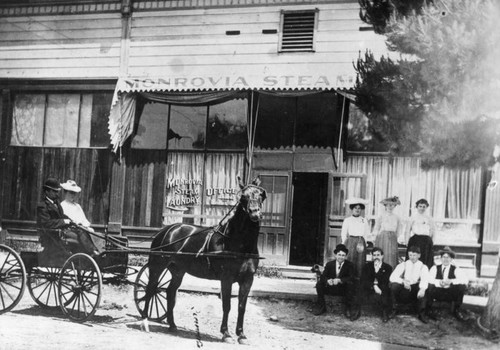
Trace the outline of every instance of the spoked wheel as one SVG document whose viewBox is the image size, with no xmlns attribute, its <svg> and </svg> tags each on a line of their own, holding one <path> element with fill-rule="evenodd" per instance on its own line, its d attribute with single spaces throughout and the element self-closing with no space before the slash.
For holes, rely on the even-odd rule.
<svg viewBox="0 0 500 350">
<path fill-rule="evenodd" d="M 58 292 L 58 288 L 60 272 L 60 268 L 48 267 L 35 267 L 29 272 L 28 279 L 28 289 L 31 296 L 37 304 L 45 308 L 54 308 L 59 307 Z"/>
<path fill-rule="evenodd" d="M 167 314 L 167 297 L 166 290 L 170 284 L 172 276 L 168 268 L 165 268 L 161 274 L 156 284 L 151 296 L 149 307 L 146 313 L 149 320 L 156 322 L 160 322 L 166 318 Z M 144 265 L 138 273 L 134 287 L 134 300 L 138 311 L 142 315 L 145 310 L 146 290 L 149 280 L 149 269 L 148 265 Z"/>
<path fill-rule="evenodd" d="M 97 263 L 87 254 L 79 253 L 71 256 L 64 264 L 61 270 L 59 278 L 58 295 L 59 304 L 64 314 L 74 321 L 83 322 L 92 317 L 95 313 L 100 303 L 102 287 L 102 277 Z"/>
<path fill-rule="evenodd" d="M 10 311 L 18 304 L 22 297 L 26 286 L 26 273 L 24 265 L 19 255 L 11 248 L 4 245 L 0 245 L 0 314 Z"/>
</svg>

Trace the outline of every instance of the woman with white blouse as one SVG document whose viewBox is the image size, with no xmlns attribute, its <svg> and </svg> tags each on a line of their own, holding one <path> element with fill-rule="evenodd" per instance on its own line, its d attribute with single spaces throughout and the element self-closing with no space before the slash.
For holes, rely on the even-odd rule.
<svg viewBox="0 0 500 350">
<path fill-rule="evenodd" d="M 346 259 L 350 261 L 355 265 L 357 277 L 360 277 L 362 269 L 366 261 L 366 239 L 370 232 L 370 228 L 368 220 L 364 217 L 361 214 L 368 202 L 367 200 L 359 198 L 351 198 L 345 201 L 351 211 L 351 215 L 344 220 L 342 226 L 341 235 L 342 243 L 347 246 L 349 252 Z"/>
<path fill-rule="evenodd" d="M 94 231 L 90 226 L 91 224 L 86 217 L 84 212 L 80 205 L 76 202 L 76 198 L 81 191 L 81 188 L 77 185 L 75 181 L 71 180 L 67 180 L 67 182 L 61 184 L 61 188 L 63 188 L 64 192 L 64 199 L 61 203 L 61 206 L 65 215 L 67 216 L 75 223 L 82 226 L 91 231 Z"/>
<path fill-rule="evenodd" d="M 403 227 L 401 218 L 397 215 L 393 213 L 395 207 L 401 203 L 398 197 L 394 196 L 385 199 L 379 202 L 385 206 L 385 211 L 377 218 L 375 223 L 374 232 L 376 235 L 375 242 L 375 246 L 381 248 L 385 253 L 385 261 L 394 268 L 398 265 L 398 238 L 401 233 Z"/>
<path fill-rule="evenodd" d="M 412 215 L 408 228 L 408 232 L 410 237 L 407 247 L 416 246 L 420 247 L 421 255 L 420 259 L 429 269 L 434 265 L 433 244 L 433 238 L 435 231 L 435 225 L 433 219 L 425 213 L 429 205 L 428 201 L 425 199 L 421 199 L 416 202 L 417 212 Z M 408 259 L 408 250 L 406 255 Z"/>
</svg>

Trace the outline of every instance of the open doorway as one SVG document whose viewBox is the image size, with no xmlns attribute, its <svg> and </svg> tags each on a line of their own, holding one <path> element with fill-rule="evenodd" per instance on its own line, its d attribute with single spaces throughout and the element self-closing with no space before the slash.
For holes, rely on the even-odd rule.
<svg viewBox="0 0 500 350">
<path fill-rule="evenodd" d="M 328 178 L 328 173 L 293 173 L 293 192 L 292 215 L 292 222 L 290 242 L 290 254 L 289 265 L 310 266 L 318 263 L 323 264 L 323 254 L 325 234 L 326 210 Z"/>
</svg>

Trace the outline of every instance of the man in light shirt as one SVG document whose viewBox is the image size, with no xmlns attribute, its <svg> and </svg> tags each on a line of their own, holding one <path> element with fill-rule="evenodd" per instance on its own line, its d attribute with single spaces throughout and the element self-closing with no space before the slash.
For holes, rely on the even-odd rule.
<svg viewBox="0 0 500 350">
<path fill-rule="evenodd" d="M 401 263 L 395 268 L 390 277 L 391 287 L 392 307 L 391 318 L 395 316 L 396 312 L 395 307 L 396 303 L 405 304 L 413 304 L 416 306 L 419 320 L 424 323 L 428 322 L 425 314 L 426 300 L 426 291 L 428 287 L 428 283 L 429 271 L 426 265 L 419 260 L 420 256 L 420 251 L 419 247 L 413 246 L 409 248 L 409 259 Z"/>
<path fill-rule="evenodd" d="M 455 318 L 461 321 L 465 319 L 464 318 L 460 311 L 466 287 L 468 283 L 468 279 L 460 268 L 452 263 L 452 261 L 455 257 L 455 253 L 448 247 L 443 248 L 445 249 L 439 251 L 442 263 L 441 265 L 435 265 L 430 269 L 429 278 L 429 287 L 427 293 L 427 313 L 429 317 L 435 319 L 435 315 L 432 309 L 432 304 L 434 300 L 441 301 L 447 301 L 452 303 L 452 312 Z"/>
</svg>

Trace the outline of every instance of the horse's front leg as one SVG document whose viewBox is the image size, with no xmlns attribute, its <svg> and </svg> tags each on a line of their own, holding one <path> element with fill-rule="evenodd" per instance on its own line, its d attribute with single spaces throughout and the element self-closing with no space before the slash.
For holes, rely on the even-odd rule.
<svg viewBox="0 0 500 350">
<path fill-rule="evenodd" d="M 236 334 L 238 337 L 238 342 L 241 344 L 249 344 L 243 330 L 244 318 L 248 297 L 251 287 L 253 283 L 253 276 L 249 277 L 242 282 L 239 282 L 238 308 L 238 315 L 236 329 Z"/>
<path fill-rule="evenodd" d="M 231 279 L 227 278 L 221 278 L 221 293 L 223 313 L 223 317 L 221 326 L 220 331 L 222 334 L 222 340 L 227 343 L 234 343 L 234 339 L 231 336 L 228 331 L 228 317 L 231 307 L 231 303 L 232 283 Z"/>
</svg>

